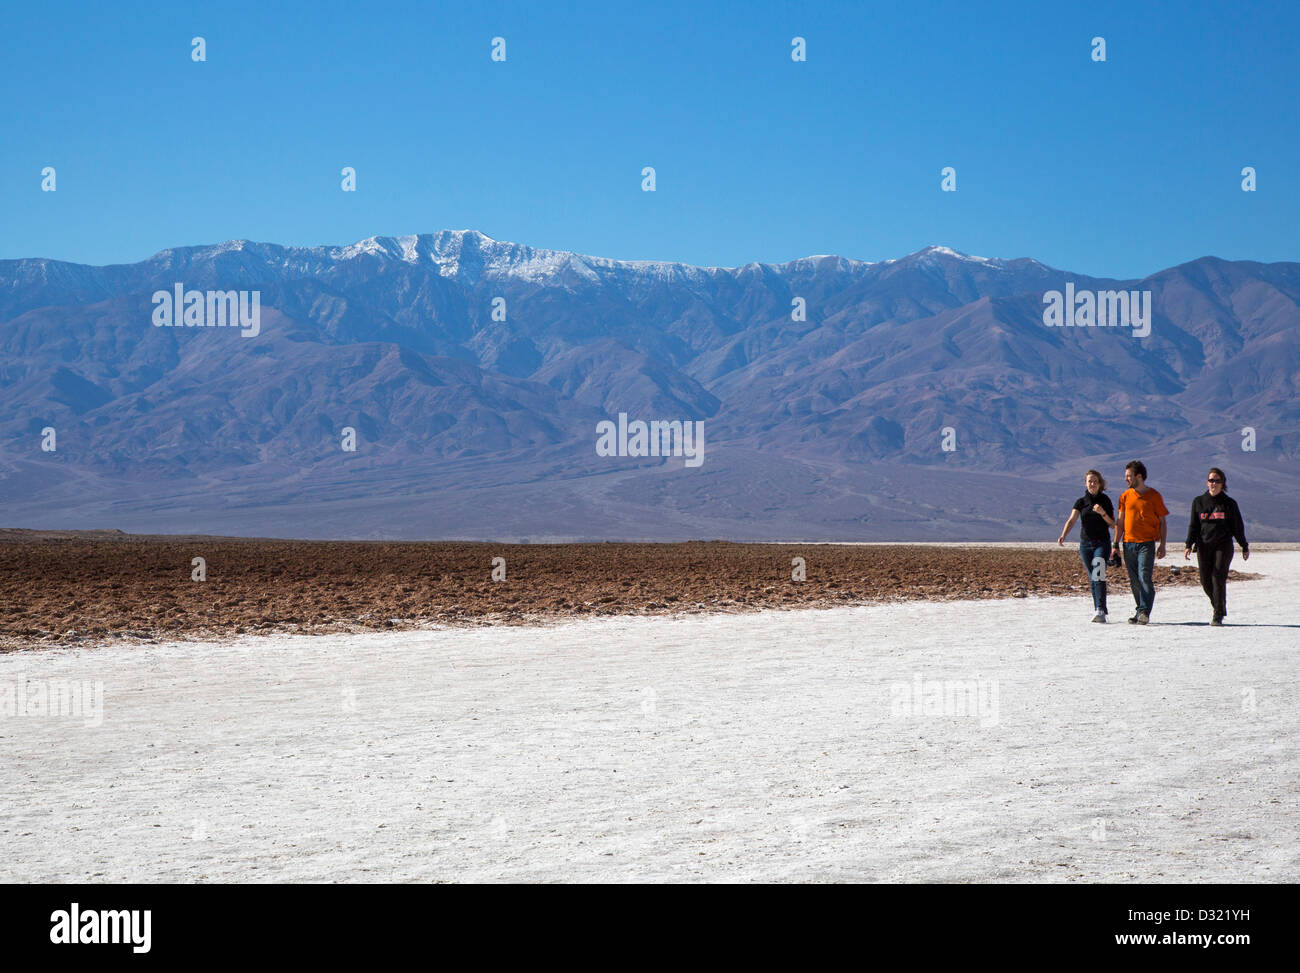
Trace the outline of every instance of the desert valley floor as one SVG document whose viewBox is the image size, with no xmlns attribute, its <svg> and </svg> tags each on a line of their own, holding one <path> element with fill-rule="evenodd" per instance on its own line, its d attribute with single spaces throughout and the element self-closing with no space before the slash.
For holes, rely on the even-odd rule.
<svg viewBox="0 0 1300 973">
<path fill-rule="evenodd" d="M 420 630 L 166 638 L 31 644 L 0 655 L 0 689 L 27 703 L 1 722 L 0 881 L 771 881 L 1294 882 L 1300 878 L 1300 731 L 1294 715 L 1300 698 L 1300 551 L 1260 550 L 1248 562 L 1257 579 L 1229 585 L 1229 625 L 1209 628 L 1207 602 L 1197 586 L 1162 585 L 1150 626 L 1092 625 L 1086 592 L 961 600 L 920 599 L 775 610 L 553 617 L 533 624 L 450 624 Z M 100 706 L 59 714 L 29 706 L 35 690 L 80 685 Z M 1054 578 L 1052 552 L 1002 552 L 1009 564 L 1031 555 Z M 1130 598 L 1116 589 L 1111 618 L 1119 620 Z M 1062 555 L 1061 584 L 1083 575 Z M 808 553 L 810 581 L 826 562 Z"/>
</svg>

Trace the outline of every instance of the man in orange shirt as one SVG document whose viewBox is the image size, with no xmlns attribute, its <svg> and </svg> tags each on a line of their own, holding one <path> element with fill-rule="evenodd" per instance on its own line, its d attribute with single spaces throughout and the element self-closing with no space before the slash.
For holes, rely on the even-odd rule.
<svg viewBox="0 0 1300 973">
<path fill-rule="evenodd" d="M 1155 561 L 1166 554 L 1166 518 L 1169 513 L 1159 492 L 1146 485 L 1147 470 L 1142 462 L 1134 460 L 1125 466 L 1125 478 L 1128 489 L 1120 496 L 1115 528 L 1115 546 L 1122 554 L 1136 604 L 1136 614 L 1128 619 L 1129 623 L 1143 625 L 1148 623 L 1154 597 L 1153 570 Z"/>
</svg>

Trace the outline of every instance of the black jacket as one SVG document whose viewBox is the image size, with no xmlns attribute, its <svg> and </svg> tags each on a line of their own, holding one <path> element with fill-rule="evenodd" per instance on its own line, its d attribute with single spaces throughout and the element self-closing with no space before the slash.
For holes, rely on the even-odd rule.
<svg viewBox="0 0 1300 973">
<path fill-rule="evenodd" d="M 1230 543 L 1234 537 L 1243 550 L 1249 550 L 1244 531 L 1244 525 L 1237 503 L 1225 491 L 1214 497 L 1207 491 L 1193 500 L 1190 520 L 1185 547 L 1191 549 L 1214 547 L 1223 543 Z"/>
</svg>

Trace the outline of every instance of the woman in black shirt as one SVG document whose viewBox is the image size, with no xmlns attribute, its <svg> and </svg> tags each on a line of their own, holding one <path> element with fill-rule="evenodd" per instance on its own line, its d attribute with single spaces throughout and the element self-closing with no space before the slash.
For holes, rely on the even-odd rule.
<svg viewBox="0 0 1300 973">
<path fill-rule="evenodd" d="M 1113 504 L 1105 492 L 1105 480 L 1097 470 L 1088 470 L 1085 477 L 1085 495 L 1077 500 L 1058 539 L 1058 546 L 1063 545 L 1065 539 L 1077 519 L 1081 518 L 1079 554 L 1088 573 L 1096 613 L 1092 622 L 1103 623 L 1107 622 L 1106 589 L 1106 566 L 1111 554 L 1110 528 L 1115 526 Z"/>
<path fill-rule="evenodd" d="M 1243 560 L 1249 560 L 1249 548 L 1244 532 L 1244 524 L 1236 501 L 1226 494 L 1226 475 L 1218 468 L 1211 468 L 1207 476 L 1207 491 L 1193 500 L 1184 556 L 1188 559 L 1194 549 L 1197 553 L 1200 578 L 1203 589 L 1211 601 L 1213 612 L 1211 626 L 1220 626 L 1226 614 L 1226 582 L 1234 551 L 1233 538 L 1241 545 Z"/>
</svg>

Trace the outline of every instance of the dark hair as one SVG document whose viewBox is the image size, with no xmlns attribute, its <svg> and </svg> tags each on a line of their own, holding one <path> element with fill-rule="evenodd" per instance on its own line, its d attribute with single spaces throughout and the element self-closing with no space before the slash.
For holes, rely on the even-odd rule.
<svg viewBox="0 0 1300 973">
<path fill-rule="evenodd" d="M 1100 483 L 1100 488 L 1103 493 L 1106 489 L 1106 482 L 1104 477 L 1096 469 L 1089 469 L 1085 475 L 1085 479 L 1089 476 L 1096 476 Z"/>
<path fill-rule="evenodd" d="M 1207 477 L 1207 481 L 1210 476 L 1216 474 L 1222 479 L 1222 486 L 1225 491 L 1226 489 L 1226 475 L 1221 469 L 1214 467 L 1209 470 Z"/>
<path fill-rule="evenodd" d="M 1141 461 L 1134 460 L 1125 465 L 1125 470 L 1133 470 L 1137 475 L 1141 476 L 1144 481 L 1147 479 L 1147 470 L 1145 466 Z"/>
</svg>

